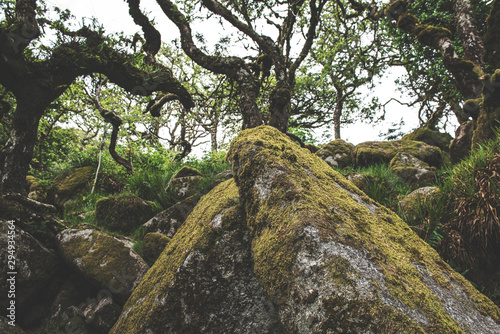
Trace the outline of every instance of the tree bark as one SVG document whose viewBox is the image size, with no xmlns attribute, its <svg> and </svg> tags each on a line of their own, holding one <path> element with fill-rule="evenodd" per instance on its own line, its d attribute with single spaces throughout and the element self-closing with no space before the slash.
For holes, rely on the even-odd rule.
<svg viewBox="0 0 500 334">
<path fill-rule="evenodd" d="M 342 93 L 337 90 L 337 96 L 334 113 L 333 112 L 334 132 L 334 139 L 341 139 L 341 117 L 343 108 L 344 100 Z"/>
<path fill-rule="evenodd" d="M 24 193 L 25 181 L 33 155 L 34 147 L 37 141 L 38 128 L 39 122 L 45 110 L 52 101 L 44 101 L 37 95 L 31 96 L 25 96 L 17 99 L 17 106 L 13 116 L 12 126 L 9 138 L 2 152 L 3 160 L 2 177 L 0 187 L 0 193 L 16 192 L 20 192 Z"/>
<path fill-rule="evenodd" d="M 479 66 L 483 71 L 485 68 L 485 64 L 483 59 L 484 51 L 484 46 L 482 38 L 479 33 L 473 13 L 473 7 L 469 0 L 454 0 L 455 20 L 458 34 L 462 41 L 464 52 L 464 58 L 473 62 Z"/>
</svg>

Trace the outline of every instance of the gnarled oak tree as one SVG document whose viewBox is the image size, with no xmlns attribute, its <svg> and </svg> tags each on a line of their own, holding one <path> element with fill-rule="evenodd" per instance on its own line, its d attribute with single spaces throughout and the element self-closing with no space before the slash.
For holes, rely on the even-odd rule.
<svg viewBox="0 0 500 334">
<path fill-rule="evenodd" d="M 38 123 L 47 107 L 59 96 L 63 93 L 76 78 L 93 73 L 102 73 L 112 82 L 134 94 L 141 95 L 149 95 L 156 91 L 172 93 L 188 110 L 193 104 L 191 97 L 182 84 L 172 76 L 171 72 L 154 61 L 154 57 L 160 47 L 161 37 L 139 9 L 139 0 L 128 0 L 131 15 L 144 31 L 146 41 L 143 47 L 144 61 L 138 62 L 131 52 L 127 52 L 123 45 L 117 45 L 97 27 L 89 25 L 76 30 L 68 29 L 63 19 L 50 20 L 43 1 L 29 0 L 4 1 L 4 19 L 0 24 L 0 84 L 15 96 L 16 102 L 10 135 L 2 153 L 2 161 L 1 192 L 21 192 L 37 138 Z M 45 30 L 52 30 L 58 37 L 54 45 L 43 45 L 42 37 Z"/>
</svg>

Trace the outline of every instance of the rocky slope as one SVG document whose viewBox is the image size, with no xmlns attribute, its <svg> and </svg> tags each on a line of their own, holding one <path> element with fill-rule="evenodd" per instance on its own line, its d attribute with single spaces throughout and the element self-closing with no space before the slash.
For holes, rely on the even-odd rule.
<svg viewBox="0 0 500 334">
<path fill-rule="evenodd" d="M 281 333 L 500 333 L 500 310 L 461 276 L 454 271 L 394 213 L 374 202 L 318 157 L 294 144 L 289 138 L 272 128 L 264 126 L 242 132 L 232 144 L 228 156 L 232 164 L 234 179 L 223 183 L 203 197 L 127 301 L 120 317 L 110 333 L 183 333 L 188 332 Z"/>
</svg>

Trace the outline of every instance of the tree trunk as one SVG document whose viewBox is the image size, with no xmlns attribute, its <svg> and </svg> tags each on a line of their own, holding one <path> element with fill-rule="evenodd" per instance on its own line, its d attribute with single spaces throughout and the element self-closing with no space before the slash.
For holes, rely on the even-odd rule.
<svg viewBox="0 0 500 334">
<path fill-rule="evenodd" d="M 25 180 L 33 154 L 34 147 L 37 141 L 38 126 L 40 120 L 47 105 L 43 103 L 33 103 L 36 99 L 31 97 L 27 98 L 18 98 L 18 103 L 14 115 L 10 136 L 3 150 L 4 159 L 2 169 L 2 176 L 0 193 L 4 194 L 10 192 L 24 192 Z"/>
<path fill-rule="evenodd" d="M 484 45 L 482 40 L 482 36 L 480 36 L 473 13 L 473 7 L 469 0 L 454 0 L 455 20 L 458 34 L 462 40 L 462 43 L 464 51 L 464 58 L 473 62 L 479 66 L 483 71 L 485 67 L 483 58 L 484 52 Z"/>
<path fill-rule="evenodd" d="M 343 99 L 337 99 L 333 116 L 334 126 L 334 139 L 341 139 L 341 133 L 340 135 L 341 125 L 341 118 L 343 106 Z"/>
<path fill-rule="evenodd" d="M 286 133 L 288 129 L 288 122 L 290 115 L 291 88 L 280 88 L 276 87 L 271 95 L 270 102 L 270 118 L 269 125 L 274 127 L 281 131 L 281 132 Z"/>
<path fill-rule="evenodd" d="M 243 120 L 242 129 L 254 128 L 263 124 L 263 121 L 257 104 L 257 100 L 260 90 L 259 84 L 254 76 L 246 68 L 242 67 L 237 71 L 237 82 L 239 86 L 239 90 L 240 96 L 239 105 Z"/>
<path fill-rule="evenodd" d="M 295 80 L 294 79 L 294 73 L 287 73 L 287 69 L 283 66 L 284 60 L 279 55 L 275 55 L 274 60 L 276 75 L 276 86 L 270 96 L 270 101 L 269 108 L 270 116 L 269 125 L 276 128 L 283 133 L 287 133 L 288 129 L 288 123 L 291 111 L 291 98 L 294 87 Z"/>
</svg>

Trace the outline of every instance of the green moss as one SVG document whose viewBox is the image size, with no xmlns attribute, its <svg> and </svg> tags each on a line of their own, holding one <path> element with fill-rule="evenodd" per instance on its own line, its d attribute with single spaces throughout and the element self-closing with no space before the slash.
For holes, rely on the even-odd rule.
<svg viewBox="0 0 500 334">
<path fill-rule="evenodd" d="M 63 202 L 71 197 L 76 195 L 81 192 L 87 187 L 89 186 L 93 176 L 94 176 L 94 168 L 91 166 L 87 166 L 85 167 L 81 167 L 71 171 L 69 171 L 58 176 L 54 180 L 52 186 L 49 192 L 51 197 L 56 204 Z"/>
<path fill-rule="evenodd" d="M 483 73 L 480 67 L 472 61 L 461 58 L 457 58 L 459 59 L 454 60 L 453 64 L 451 64 L 451 66 L 467 73 L 469 72 L 473 72 L 478 78 L 483 75 Z"/>
<path fill-rule="evenodd" d="M 420 24 L 420 21 L 415 16 L 411 14 L 405 13 L 399 17 L 397 24 L 398 28 L 399 28 L 408 32 L 413 33 L 414 33 L 415 28 Z"/>
<path fill-rule="evenodd" d="M 483 97 L 482 100 L 476 100 L 480 107 L 479 111 L 479 115 L 476 121 L 472 142 L 472 147 L 477 147 L 480 143 L 485 143 L 489 140 L 495 138 L 495 129 L 500 126 L 500 96 L 498 86 L 500 83 L 500 69 L 497 69 L 491 77 L 485 76 L 484 80 L 485 82 L 482 93 Z"/>
<path fill-rule="evenodd" d="M 33 176 L 29 175 L 27 176 L 26 177 L 26 183 L 28 188 L 29 194 L 29 198 L 33 199 L 34 200 L 44 202 L 47 196 L 47 193 L 42 184 L 38 182 L 38 180 Z"/>
<path fill-rule="evenodd" d="M 420 25 L 415 28 L 415 33 L 419 42 L 425 45 L 431 46 L 438 49 L 440 40 L 444 38 L 451 38 L 451 32 L 446 28 L 427 25 Z"/>
<path fill-rule="evenodd" d="M 172 178 L 176 178 L 192 176 L 202 176 L 201 172 L 199 171 L 195 168 L 187 166 L 183 166 Z"/>
<path fill-rule="evenodd" d="M 247 222 L 253 234 L 252 248 L 255 264 L 255 273 L 270 298 L 280 307 L 287 301 L 293 290 L 294 265 L 303 243 L 302 238 L 305 226 L 312 226 L 318 229 L 321 237 L 325 242 L 339 242 L 346 246 L 366 251 L 384 275 L 384 281 L 392 297 L 406 305 L 411 310 L 418 310 L 430 320 L 430 324 L 424 331 L 445 332 L 462 332 L 460 325 L 451 319 L 434 293 L 422 278 L 418 265 L 428 270 L 436 285 L 449 288 L 452 282 L 459 284 L 473 300 L 478 300 L 475 307 L 499 322 L 500 312 L 495 306 L 441 260 L 436 252 L 424 242 L 394 213 L 383 207 L 379 207 L 320 159 L 297 146 L 275 129 L 265 126 L 243 131 L 233 143 L 228 153 L 247 215 Z M 370 319 L 377 323 L 396 326 L 400 330 L 406 324 L 416 332 L 423 332 L 405 316 L 394 311 L 388 316 L 383 310 L 390 307 L 377 308 L 381 303 L 369 301 L 374 313 Z M 338 270 L 332 266 L 330 270 L 335 272 L 334 281 L 348 283 L 353 279 L 352 272 L 345 264 L 339 263 L 344 270 Z M 330 296 L 322 302 L 335 304 Z M 295 161 L 289 161 L 288 156 L 296 156 Z M 264 184 L 268 186 L 268 194 L 265 188 L 259 189 Z M 397 318 L 396 323 L 391 323 L 391 317 Z M 349 328 L 345 322 L 340 328 Z M 351 305 L 354 309 L 360 305 Z"/>
<path fill-rule="evenodd" d="M 162 234 L 154 232 L 152 232 L 145 235 L 143 239 L 144 244 L 141 250 L 140 255 L 145 261 L 148 265 L 153 265 L 154 263 L 161 254 L 165 248 L 168 243 L 169 243 L 171 239 Z"/>
<path fill-rule="evenodd" d="M 393 1 L 388 5 L 384 8 L 384 15 L 390 19 L 396 19 L 396 20 L 407 11 L 406 1 L 402 0 L 396 0 L 394 1 Z"/>
<path fill-rule="evenodd" d="M 323 304 L 326 311 L 325 318 L 329 319 L 324 324 L 322 330 L 326 332 L 333 329 L 342 328 L 342 333 L 355 333 L 366 332 L 367 329 L 374 333 L 382 333 L 386 334 L 395 333 L 425 333 L 422 327 L 418 326 L 418 324 L 407 316 L 397 312 L 392 308 L 379 302 L 367 301 L 352 301 L 340 296 L 335 296 L 324 301 Z"/>
<path fill-rule="evenodd" d="M 439 167 L 442 163 L 442 154 L 440 149 L 422 142 L 410 140 L 401 140 L 397 141 L 377 142 L 367 142 L 357 145 L 354 152 L 355 162 L 357 166 L 368 166 L 383 163 L 390 163 L 396 154 L 400 152 L 410 154 L 434 167 Z"/>
<path fill-rule="evenodd" d="M 115 232 L 130 233 L 153 217 L 153 203 L 147 202 L 136 196 L 128 194 L 123 194 L 119 196 L 103 198 L 96 202 L 96 208 L 95 213 L 97 222 L 101 225 Z"/>
<path fill-rule="evenodd" d="M 65 259 L 74 265 L 77 261 L 79 267 L 84 269 L 87 277 L 96 285 L 118 293 L 116 296 L 120 303 L 124 303 L 130 291 L 124 291 L 123 288 L 133 288 L 130 286 L 126 287 L 127 281 L 122 281 L 122 275 L 130 274 L 128 270 L 136 265 L 135 260 L 130 257 L 130 249 L 117 239 L 94 230 L 82 230 L 86 231 L 85 236 L 75 237 L 68 243 L 63 246 Z"/>
<path fill-rule="evenodd" d="M 176 297 L 181 292 L 176 289 L 175 278 L 179 268 L 189 255 L 197 251 L 207 254 L 220 235 L 220 229 L 232 229 L 234 225 L 242 222 L 238 207 L 238 191 L 233 179 L 220 184 L 209 193 L 202 198 L 192 213 L 171 240 L 153 266 L 147 273 L 126 304 L 123 309 L 128 313 L 126 317 L 121 317 L 110 333 L 143 333 L 145 329 L 140 326 L 145 323 L 153 323 L 152 319 L 158 319 L 159 313 L 163 314 L 174 311 L 180 298 Z M 219 228 L 213 226 L 216 216 L 221 215 Z M 157 300 L 166 297 L 169 302 L 164 305 Z"/>
<path fill-rule="evenodd" d="M 443 151 L 448 151 L 452 138 L 450 134 L 446 133 L 442 133 L 438 131 L 432 130 L 428 128 L 419 128 L 408 134 L 402 137 L 402 140 L 410 140 L 423 142 L 430 145 L 439 147 Z"/>
<path fill-rule="evenodd" d="M 334 167 L 343 168 L 352 165 L 352 153 L 354 150 L 355 146 L 341 139 L 337 139 L 323 146 L 316 154 L 332 166 Z"/>
</svg>

